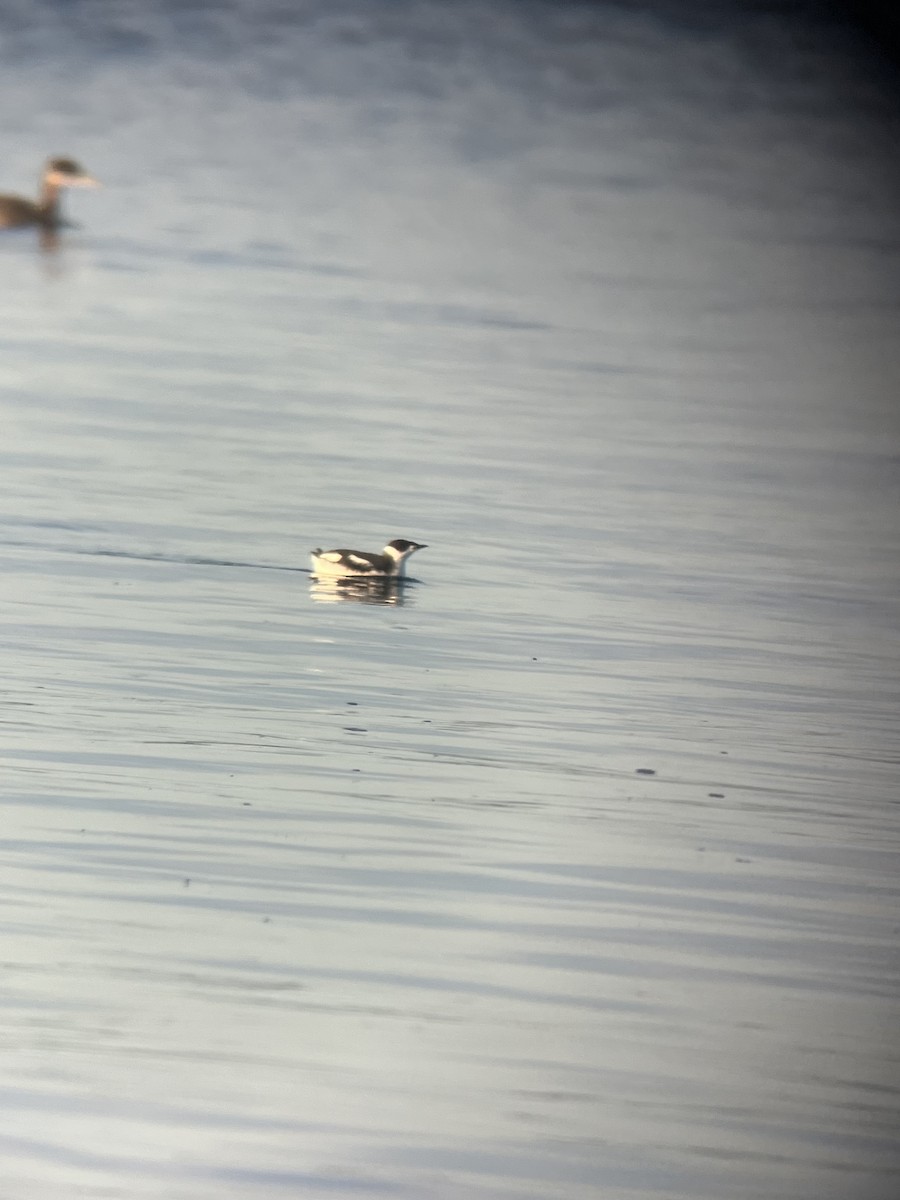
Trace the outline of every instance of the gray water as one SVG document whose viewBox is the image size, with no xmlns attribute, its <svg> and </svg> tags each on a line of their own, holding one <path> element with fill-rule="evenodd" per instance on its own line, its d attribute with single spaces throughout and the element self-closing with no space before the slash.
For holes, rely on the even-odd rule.
<svg viewBox="0 0 900 1200">
<path fill-rule="evenodd" d="M 0 1188 L 4 1200 L 252 1200 L 272 1196 L 503 1200 L 890 1200 L 900 1188 L 897 1022 L 898 500 L 898 92 L 890 70 L 850 28 L 768 5 L 314 2 L 14 4 L 0 3 L 3 189 L 30 191 L 48 153 L 74 154 L 106 186 L 66 197 L 70 228 L 53 251 L 23 230 L 0 240 L 0 608 L 3 795 Z M 311 546 L 378 548 L 397 535 L 427 542 L 404 589 L 372 595 L 316 587 L 307 573 Z"/>
</svg>

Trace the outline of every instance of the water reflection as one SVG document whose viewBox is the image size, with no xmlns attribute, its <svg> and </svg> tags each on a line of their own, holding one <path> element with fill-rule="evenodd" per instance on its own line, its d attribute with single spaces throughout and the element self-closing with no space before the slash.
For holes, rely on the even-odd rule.
<svg viewBox="0 0 900 1200">
<path fill-rule="evenodd" d="M 348 602 L 367 604 L 400 606 L 413 603 L 413 598 L 405 586 L 407 580 L 391 578 L 323 578 L 313 580 L 310 589 L 310 596 L 315 602 L 332 604 Z"/>
<path fill-rule="evenodd" d="M 59 233 L 56 228 L 41 228 L 39 236 L 39 244 L 42 251 L 53 254 L 58 251 L 60 243 Z"/>
<path fill-rule="evenodd" d="M 52 226 L 40 226 L 39 231 L 39 246 L 41 251 L 51 256 L 56 256 L 65 243 L 60 232 L 65 231 L 81 231 L 84 227 L 81 223 L 62 218 Z"/>
</svg>

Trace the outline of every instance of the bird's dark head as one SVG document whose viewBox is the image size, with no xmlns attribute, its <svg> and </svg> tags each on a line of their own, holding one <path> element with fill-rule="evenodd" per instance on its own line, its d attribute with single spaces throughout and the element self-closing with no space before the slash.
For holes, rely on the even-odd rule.
<svg viewBox="0 0 900 1200">
<path fill-rule="evenodd" d="M 49 160 L 45 172 L 45 179 L 47 183 L 60 187 L 67 186 L 94 187 L 99 186 L 98 181 L 89 175 L 74 159 L 60 157 Z"/>
</svg>

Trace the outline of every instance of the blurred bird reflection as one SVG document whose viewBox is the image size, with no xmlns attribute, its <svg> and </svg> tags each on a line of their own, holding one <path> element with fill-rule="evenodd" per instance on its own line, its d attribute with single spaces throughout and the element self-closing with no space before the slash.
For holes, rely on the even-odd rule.
<svg viewBox="0 0 900 1200">
<path fill-rule="evenodd" d="M 310 595 L 313 600 L 320 603 L 339 603 L 350 602 L 366 604 L 402 606 L 413 603 L 412 594 L 406 589 L 404 580 L 393 578 L 348 578 L 342 577 L 314 579 L 310 588 Z"/>
</svg>

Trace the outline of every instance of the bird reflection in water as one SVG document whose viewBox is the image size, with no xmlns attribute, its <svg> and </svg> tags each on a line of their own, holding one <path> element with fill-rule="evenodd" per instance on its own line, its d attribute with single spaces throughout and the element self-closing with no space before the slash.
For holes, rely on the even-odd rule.
<svg viewBox="0 0 900 1200">
<path fill-rule="evenodd" d="M 412 598 L 408 591 L 402 578 L 380 577 L 361 578 L 345 577 L 327 578 L 313 578 L 310 588 L 311 599 L 319 603 L 354 603 L 401 606 L 412 602 Z"/>
</svg>

